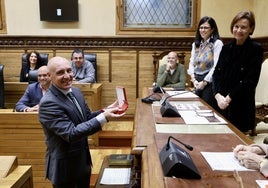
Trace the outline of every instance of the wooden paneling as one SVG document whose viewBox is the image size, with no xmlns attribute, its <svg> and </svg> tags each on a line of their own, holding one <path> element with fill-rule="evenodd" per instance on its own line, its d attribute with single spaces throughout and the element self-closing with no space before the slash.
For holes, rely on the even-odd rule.
<svg viewBox="0 0 268 188">
<path fill-rule="evenodd" d="M 131 37 L 127 36 L 123 37 L 70 37 L 66 36 L 62 37 L 27 36 L 0 36 L 0 64 L 5 64 L 4 75 L 4 79 L 8 82 L 19 81 L 19 76 L 21 65 L 21 54 L 28 50 L 29 51 L 33 49 L 44 53 L 48 53 L 50 58 L 54 56 L 62 56 L 69 59 L 74 48 L 82 48 L 87 53 L 97 53 L 98 82 L 103 84 L 102 101 L 101 106 L 104 107 L 112 103 L 115 99 L 115 92 L 114 87 L 117 85 L 125 86 L 127 90 L 127 97 L 130 105 L 126 115 L 134 116 L 135 110 L 135 102 L 136 98 L 141 96 L 142 88 L 151 86 L 153 82 L 153 58 L 152 56 L 154 52 L 160 53 L 164 51 L 169 51 L 185 52 L 185 68 L 188 68 L 189 61 L 192 42 L 194 41 L 194 37 Z M 264 38 L 257 38 L 256 40 L 262 44 L 266 53 L 268 50 L 268 37 Z M 230 38 L 223 38 L 224 43 L 230 41 Z M 187 83 L 190 84 L 189 77 L 188 75 Z"/>
<path fill-rule="evenodd" d="M 40 123 L 39 122 L 37 113 L 10 112 L 13 110 L 10 110 L 5 109 L 0 111 L 0 121 L 1 119 L 0 128 L 0 151 L 1 155 L 17 156 L 19 165 L 32 165 L 32 170 L 33 176 L 34 188 L 50 188 L 51 186 L 50 182 L 44 178 L 45 176 L 45 151 L 46 153 L 45 137 Z M 90 145 L 94 143 L 93 147 L 97 147 L 96 143 L 98 143 L 98 133 L 97 133 L 89 137 L 88 141 Z"/>
</svg>

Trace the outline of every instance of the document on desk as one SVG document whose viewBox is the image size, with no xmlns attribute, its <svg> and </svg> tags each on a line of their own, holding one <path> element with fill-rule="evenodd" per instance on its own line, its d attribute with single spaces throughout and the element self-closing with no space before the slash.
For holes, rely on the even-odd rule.
<svg viewBox="0 0 268 188">
<path fill-rule="evenodd" d="M 235 157 L 233 152 L 201 152 L 202 155 L 213 170 L 230 171 L 235 171 L 233 170 L 242 171 L 253 171 L 255 170 L 248 169 L 241 165 L 240 164 L 238 160 Z"/>
<path fill-rule="evenodd" d="M 268 180 L 256 180 L 256 182 L 259 186 L 261 188 L 267 188 L 268 184 Z"/>
<path fill-rule="evenodd" d="M 111 185 L 122 185 L 129 184 L 130 182 L 130 178 L 131 168 L 105 168 L 101 179 L 100 184 Z"/>
<path fill-rule="evenodd" d="M 166 92 L 170 95 L 168 96 L 171 96 L 171 99 L 198 99 L 199 97 L 197 95 L 190 91 L 168 91 Z"/>
<path fill-rule="evenodd" d="M 206 124 L 204 125 L 211 124 L 227 124 L 227 122 L 226 121 L 211 110 L 178 110 L 186 125 L 187 124 Z"/>
</svg>

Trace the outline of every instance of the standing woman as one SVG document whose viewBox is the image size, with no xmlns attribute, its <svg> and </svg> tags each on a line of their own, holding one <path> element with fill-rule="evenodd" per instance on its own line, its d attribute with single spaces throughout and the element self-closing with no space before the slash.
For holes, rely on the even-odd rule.
<svg viewBox="0 0 268 188">
<path fill-rule="evenodd" d="M 188 73 L 191 77 L 191 80 L 193 84 L 195 89 L 195 93 L 213 107 L 216 107 L 216 102 L 213 96 L 212 87 L 212 77 L 220 52 L 222 48 L 223 44 L 220 38 L 217 26 L 215 21 L 212 17 L 204 16 L 200 21 L 198 25 L 198 31 L 197 29 L 195 40 L 192 45 L 191 56 L 189 66 Z"/>
<path fill-rule="evenodd" d="M 22 66 L 21 69 L 20 78 L 20 82 L 27 82 L 29 81 L 28 74 L 30 70 L 38 70 L 42 65 L 41 58 L 39 52 L 35 51 L 31 51 L 33 52 L 29 52 L 26 56 L 27 63 L 26 66 Z"/>
<path fill-rule="evenodd" d="M 255 89 L 259 79 L 263 57 L 263 50 L 260 44 L 253 41 L 249 36 L 253 34 L 255 27 L 255 18 L 253 12 L 249 11 L 242 11 L 233 18 L 230 29 L 235 39 L 230 43 L 223 46 L 218 62 L 213 75 L 213 92 L 219 108 L 220 108 L 223 115 L 242 132 L 246 132 L 254 129 L 255 113 Z"/>
</svg>

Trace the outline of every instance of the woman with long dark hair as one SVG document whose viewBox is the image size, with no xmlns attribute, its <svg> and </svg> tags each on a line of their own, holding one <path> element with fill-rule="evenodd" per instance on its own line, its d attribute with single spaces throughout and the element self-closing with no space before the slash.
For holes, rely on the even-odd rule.
<svg viewBox="0 0 268 188">
<path fill-rule="evenodd" d="M 217 104 L 213 96 L 212 87 L 211 85 L 213 72 L 218 60 L 219 55 L 222 48 L 223 44 L 220 38 L 217 25 L 215 21 L 212 17 L 205 16 L 200 20 L 198 25 L 198 29 L 196 33 L 195 41 L 193 42 L 192 47 L 191 56 L 189 66 L 188 73 L 191 77 L 191 80 L 195 89 L 195 93 L 213 107 Z"/>
</svg>

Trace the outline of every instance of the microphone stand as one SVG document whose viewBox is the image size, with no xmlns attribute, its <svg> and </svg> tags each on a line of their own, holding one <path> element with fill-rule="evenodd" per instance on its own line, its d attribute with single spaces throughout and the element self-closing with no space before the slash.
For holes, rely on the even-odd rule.
<svg viewBox="0 0 268 188">
<path fill-rule="evenodd" d="M 191 151 L 193 150 L 193 147 L 180 141 L 172 136 L 169 136 L 166 147 L 166 149 L 167 151 L 170 147 L 169 143 L 171 138 L 175 140 L 181 144 L 186 148 Z"/>
</svg>

